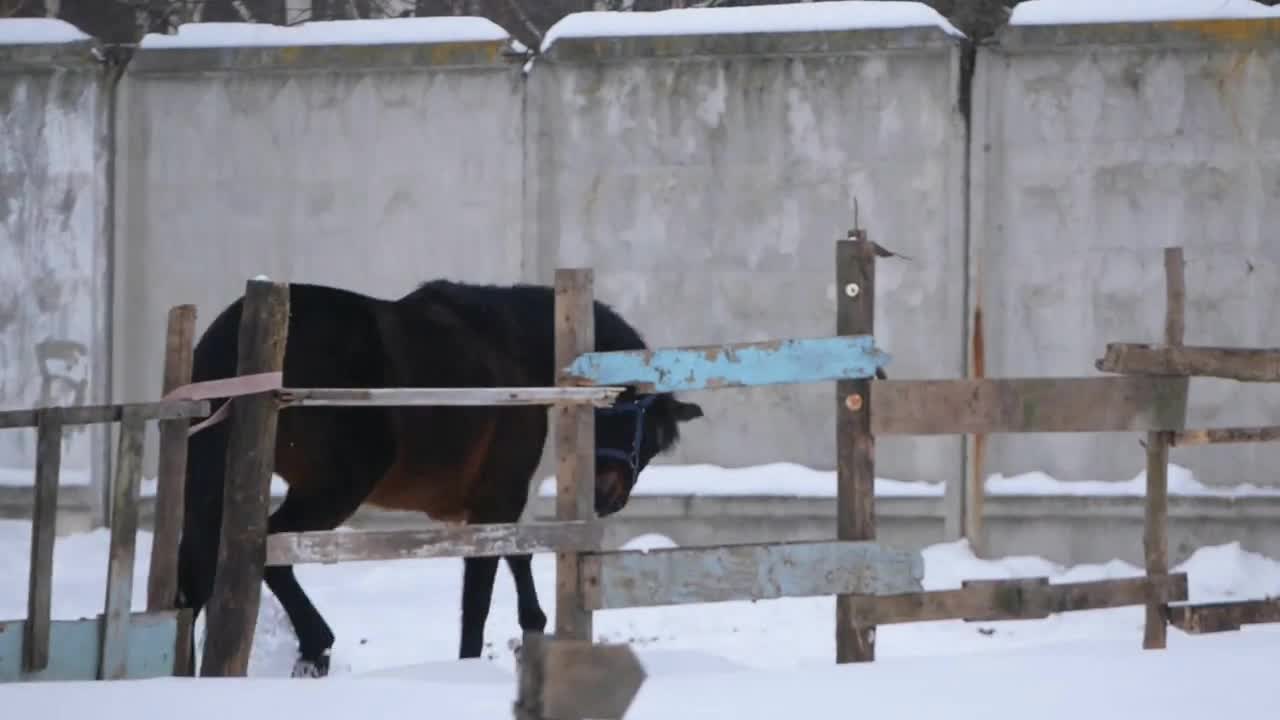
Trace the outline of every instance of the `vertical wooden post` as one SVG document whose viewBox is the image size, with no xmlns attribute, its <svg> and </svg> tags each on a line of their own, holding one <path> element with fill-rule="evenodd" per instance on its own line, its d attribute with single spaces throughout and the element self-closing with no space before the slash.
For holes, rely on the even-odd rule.
<svg viewBox="0 0 1280 720">
<path fill-rule="evenodd" d="M 1165 431 L 1152 431 L 1147 434 L 1146 448 L 1147 460 L 1147 474 L 1144 531 L 1144 543 L 1146 574 L 1150 579 L 1168 574 L 1167 512 L 1168 502 L 1167 468 L 1168 464 L 1170 433 Z M 1180 247 L 1165 248 L 1164 259 L 1166 286 L 1165 342 L 1169 347 L 1183 344 L 1185 323 L 1185 283 L 1183 253 Z M 1151 601 L 1146 604 L 1143 644 L 1144 649 L 1164 649 L 1167 644 L 1167 620 L 1164 603 Z M 1188 380 L 1184 377 L 1182 391 L 1186 392 Z"/>
<path fill-rule="evenodd" d="M 269 393 L 236 397 L 232 401 L 221 529 L 215 584 L 208 606 L 208 638 L 202 658 L 201 676 L 245 676 L 258 614 L 265 561 L 270 482 L 273 470 L 278 409 L 275 396 Z M 287 284 L 264 281 L 247 282 L 238 337 L 238 375 L 283 371 L 288 328 L 289 298 Z"/>
<path fill-rule="evenodd" d="M 189 420 L 159 420 L 159 442 L 153 542 L 148 578 L 147 609 L 152 612 L 174 608 L 177 590 L 178 544 L 182 531 Z M 168 313 L 162 386 L 162 396 L 191 381 L 196 317 L 196 306 L 188 304 L 172 307 Z M 175 650 L 177 675 L 189 675 L 193 669 L 189 667 L 192 635 L 189 627 L 183 627 L 181 620 Z"/>
<path fill-rule="evenodd" d="M 62 436 L 61 410 L 57 408 L 44 408 L 38 412 L 37 443 L 30 568 L 29 572 L 27 620 L 25 626 L 23 663 L 25 672 L 35 673 L 45 669 L 48 663 L 51 620 L 51 601 L 53 557 L 55 543 Z"/>
<path fill-rule="evenodd" d="M 837 536 L 839 540 L 872 540 L 876 536 L 874 499 L 875 441 L 871 431 L 871 380 L 864 379 L 837 382 L 836 424 L 838 461 Z M 863 230 L 854 230 L 850 239 L 837 242 L 837 335 L 874 334 L 875 249 Z M 836 647 L 837 663 L 873 661 L 875 656 L 875 627 L 855 625 L 857 595 L 838 595 L 837 600 L 836 625 Z"/>
<path fill-rule="evenodd" d="M 131 625 L 132 589 L 136 551 L 136 534 L 138 522 L 138 501 L 145 432 L 145 418 L 127 407 L 122 414 L 116 460 L 116 474 L 112 487 L 111 522 L 106 595 L 104 604 L 103 633 L 100 649 L 98 677 L 103 680 L 120 679 L 126 677 L 129 630 Z"/>
<path fill-rule="evenodd" d="M 975 433 L 972 437 L 970 460 L 963 486 L 963 536 L 967 539 L 974 554 L 980 556 L 986 555 L 985 510 L 985 478 L 987 435 Z M 985 340 L 981 304 L 975 306 L 973 314 L 973 327 L 971 376 L 977 378 L 985 378 Z"/>
<path fill-rule="evenodd" d="M 595 461 L 594 410 L 590 405 L 558 403 L 555 407 L 557 468 L 556 518 L 560 521 L 594 520 Z M 558 374 L 578 356 L 595 348 L 593 270 L 589 269 L 557 269 L 555 277 L 555 354 L 558 386 L 564 384 Z M 562 638 L 591 641 L 592 637 L 592 612 L 585 608 L 580 579 L 579 553 L 562 552 L 557 554 L 555 635 Z"/>
<path fill-rule="evenodd" d="M 544 635 L 525 631 L 523 635 L 518 664 L 517 681 L 517 697 L 514 703 L 514 720 L 545 720 L 542 709 L 542 694 L 544 685 L 545 651 Z"/>
</svg>

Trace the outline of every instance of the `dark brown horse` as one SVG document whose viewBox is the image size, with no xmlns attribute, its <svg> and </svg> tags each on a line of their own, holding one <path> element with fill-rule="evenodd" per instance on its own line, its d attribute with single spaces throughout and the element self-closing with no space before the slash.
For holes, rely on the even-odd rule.
<svg viewBox="0 0 1280 720">
<path fill-rule="evenodd" d="M 269 533 L 334 529 L 363 505 L 422 512 L 436 520 L 469 523 L 512 523 L 521 517 L 548 432 L 548 409 L 544 406 L 506 407 L 406 407 L 309 407 L 284 409 L 279 418 L 274 470 L 290 487 L 281 505 L 270 516 Z M 434 281 L 395 301 L 381 300 L 345 290 L 306 284 L 290 284 L 290 316 L 283 374 L 285 387 L 479 387 L 555 385 L 554 292 L 543 286 L 496 287 Z M 615 407 L 596 410 L 596 512 L 604 517 L 624 508 L 638 475 L 657 453 L 670 449 L 678 441 L 678 423 L 702 417 L 701 407 L 666 394 L 640 396 L 629 388 Z M 179 605 L 200 612 L 211 595 L 219 540 L 229 422 L 203 429 L 190 438 L 184 528 L 180 548 Z M 296 580 L 292 567 L 267 567 L 265 583 L 286 610 L 300 643 L 294 676 L 327 675 L 334 634 Z M 479 657 L 499 558 L 464 559 L 460 658 Z M 234 377 L 242 297 L 220 313 L 196 344 L 192 381 Z M 529 554 L 505 557 L 517 588 L 519 626 L 541 632 L 547 622 L 536 595 Z M 645 349 L 641 335 L 605 303 L 593 307 L 597 351 Z"/>
</svg>

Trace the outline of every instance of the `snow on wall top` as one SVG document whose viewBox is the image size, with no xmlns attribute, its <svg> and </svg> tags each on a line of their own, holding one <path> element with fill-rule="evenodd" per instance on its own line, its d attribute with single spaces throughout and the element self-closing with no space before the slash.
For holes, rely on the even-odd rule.
<svg viewBox="0 0 1280 720">
<path fill-rule="evenodd" d="M 178 27 L 176 34 L 149 33 L 141 40 L 140 49 L 204 48 L 219 47 L 272 47 L 316 45 L 438 44 L 443 43 L 509 41 L 509 34 L 499 26 L 486 18 L 465 16 L 441 16 L 436 17 L 314 21 L 288 27 L 260 23 L 220 22 L 183 24 Z"/>
<path fill-rule="evenodd" d="M 962 33 L 934 9 L 920 2 L 900 1 L 868 2 L 864 0 L 842 0 L 833 2 L 717 8 L 690 8 L 648 12 L 595 11 L 570 14 L 553 25 L 543 39 L 541 50 L 544 54 L 557 40 L 575 38 L 599 38 L 707 34 L 789 33 L 935 26 L 954 36 L 963 37 Z"/>
<path fill-rule="evenodd" d="M 1262 18 L 1280 18 L 1280 6 L 1268 7 L 1252 0 L 1028 0 L 1015 6 L 1009 21 L 1009 25 L 1035 25 L 1109 23 Z"/>
<path fill-rule="evenodd" d="M 0 45 L 23 45 L 71 43 L 92 39 L 74 25 L 63 20 L 50 18 L 0 18 Z"/>
</svg>

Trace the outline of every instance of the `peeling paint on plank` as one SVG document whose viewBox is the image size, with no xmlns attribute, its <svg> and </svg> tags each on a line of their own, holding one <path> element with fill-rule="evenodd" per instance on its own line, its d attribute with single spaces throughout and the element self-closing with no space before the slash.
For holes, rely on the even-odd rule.
<svg viewBox="0 0 1280 720">
<path fill-rule="evenodd" d="M 596 610 L 665 605 L 832 595 L 847 593 L 876 595 L 922 592 L 923 560 L 919 552 L 892 548 L 872 541 L 828 541 L 742 545 L 702 548 L 676 548 L 647 551 L 618 551 L 587 554 L 583 558 L 584 597 L 589 609 Z"/>
<path fill-rule="evenodd" d="M 565 382 L 582 385 L 634 385 L 642 392 L 666 392 L 871 378 L 876 370 L 889 362 L 891 356 L 875 347 L 873 336 L 858 335 L 782 340 L 722 345 L 667 348 L 633 351 L 596 352 L 580 355 L 563 373 Z"/>
<path fill-rule="evenodd" d="M 50 651 L 48 667 L 30 674 L 22 669 L 22 645 L 26 620 L 0 621 L 0 683 L 44 681 L 94 681 L 98 679 L 99 661 L 103 631 L 103 618 L 99 616 L 95 618 L 52 621 L 50 628 Z M 176 661 L 174 650 L 180 620 L 178 611 L 166 610 L 146 613 L 136 612 L 127 617 L 127 642 L 123 658 L 125 679 L 168 677 L 173 675 Z"/>
</svg>

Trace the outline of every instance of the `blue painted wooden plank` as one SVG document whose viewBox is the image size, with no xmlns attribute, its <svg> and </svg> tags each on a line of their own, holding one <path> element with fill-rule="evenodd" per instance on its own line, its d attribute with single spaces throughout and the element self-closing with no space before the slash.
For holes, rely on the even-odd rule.
<svg viewBox="0 0 1280 720">
<path fill-rule="evenodd" d="M 95 618 L 72 620 L 54 620 L 50 626 L 50 649 L 47 667 L 29 674 L 23 668 L 23 641 L 26 620 L 0 621 L 0 682 L 51 681 L 92 681 L 98 679 L 103 622 L 101 616 Z M 123 677 L 131 679 L 162 677 L 173 675 L 179 611 L 168 610 L 148 613 L 134 613 L 129 617 Z"/>
<path fill-rule="evenodd" d="M 615 551 L 585 554 L 581 562 L 586 608 L 595 610 L 651 606 L 845 594 L 898 594 L 922 591 L 923 559 L 919 552 L 891 548 L 872 541 L 829 541 L 770 544 L 752 544 L 697 548 L 678 548 L 644 551 Z"/>
<path fill-rule="evenodd" d="M 662 392 L 801 383 L 868 378 L 890 361 L 890 355 L 875 347 L 873 335 L 793 339 L 705 346 L 663 348 L 635 351 L 594 352 L 579 355 L 562 375 L 568 384 L 607 386 L 635 385 L 642 392 Z"/>
</svg>

